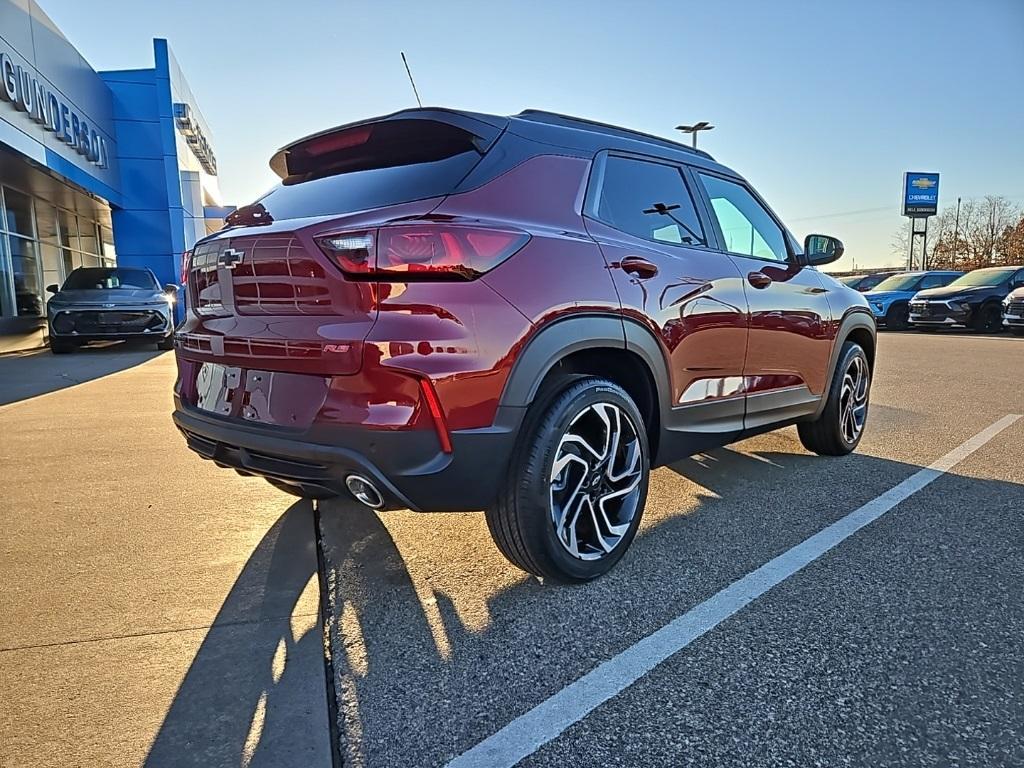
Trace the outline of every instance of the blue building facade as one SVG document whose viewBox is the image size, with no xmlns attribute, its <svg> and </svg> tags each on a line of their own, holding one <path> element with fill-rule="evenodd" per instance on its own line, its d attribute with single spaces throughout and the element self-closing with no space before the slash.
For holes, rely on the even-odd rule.
<svg viewBox="0 0 1024 768">
<path fill-rule="evenodd" d="M 42 344 L 47 285 L 59 284 L 75 267 L 118 264 L 151 268 L 162 283 L 179 283 L 182 254 L 199 238 L 220 227 L 228 210 L 221 205 L 211 131 L 166 40 L 155 39 L 152 67 L 96 73 L 33 0 L 0 0 L 0 351 Z"/>
</svg>

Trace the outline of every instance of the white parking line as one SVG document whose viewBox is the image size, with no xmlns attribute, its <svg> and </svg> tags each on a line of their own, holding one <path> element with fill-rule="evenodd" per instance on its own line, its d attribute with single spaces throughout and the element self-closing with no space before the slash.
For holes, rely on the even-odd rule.
<svg viewBox="0 0 1024 768">
<path fill-rule="evenodd" d="M 948 471 L 1023 416 L 1011 414 L 1002 418 L 925 468 L 920 470 L 896 486 L 745 576 L 575 681 L 450 762 L 448 768 L 509 768 L 536 751 L 605 702 L 635 682 L 655 667 L 842 542 Z"/>
</svg>

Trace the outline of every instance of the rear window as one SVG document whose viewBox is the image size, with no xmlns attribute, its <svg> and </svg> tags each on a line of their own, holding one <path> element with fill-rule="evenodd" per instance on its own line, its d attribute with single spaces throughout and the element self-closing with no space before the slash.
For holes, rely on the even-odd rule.
<svg viewBox="0 0 1024 768">
<path fill-rule="evenodd" d="M 449 194 L 478 162 L 481 156 L 473 150 L 441 160 L 351 172 L 291 185 L 278 187 L 258 201 L 274 220 L 288 219 L 311 216 L 335 215 Z"/>
<path fill-rule="evenodd" d="M 449 124 L 427 120 L 393 120 L 315 137 L 290 149 L 286 157 L 287 174 L 282 184 L 257 201 L 273 220 L 340 214 L 445 195 L 451 192 L 482 158 L 479 139 L 472 134 Z"/>
</svg>

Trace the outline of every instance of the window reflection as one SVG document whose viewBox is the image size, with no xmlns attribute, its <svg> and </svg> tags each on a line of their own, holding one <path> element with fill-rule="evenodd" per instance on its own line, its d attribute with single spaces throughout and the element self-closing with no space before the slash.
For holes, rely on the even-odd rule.
<svg viewBox="0 0 1024 768">
<path fill-rule="evenodd" d="M 115 257 L 112 231 L 88 217 L 54 206 L 50 201 L 33 197 L 19 190 L 3 185 L 0 189 L 0 317 L 38 317 L 44 313 L 46 299 L 45 286 L 60 283 L 76 267 L 114 265 Z"/>
</svg>

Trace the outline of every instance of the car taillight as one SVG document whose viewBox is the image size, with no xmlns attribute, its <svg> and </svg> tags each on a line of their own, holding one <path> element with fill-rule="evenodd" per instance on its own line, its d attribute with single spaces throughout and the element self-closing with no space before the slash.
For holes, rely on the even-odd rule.
<svg viewBox="0 0 1024 768">
<path fill-rule="evenodd" d="M 319 239 L 320 247 L 348 274 L 353 275 L 365 275 L 372 271 L 375 263 L 375 252 L 376 230 L 371 231 L 342 233 Z"/>
<path fill-rule="evenodd" d="M 187 284 L 188 276 L 191 268 L 192 252 L 190 249 L 183 252 L 181 266 L 181 284 L 183 285 Z"/>
<path fill-rule="evenodd" d="M 455 225 L 421 224 L 384 227 L 375 230 L 339 233 L 320 238 L 319 242 L 324 251 L 349 275 L 380 280 L 410 281 L 419 280 L 472 280 L 492 269 L 522 248 L 530 238 L 527 233 L 513 230 Z"/>
</svg>

